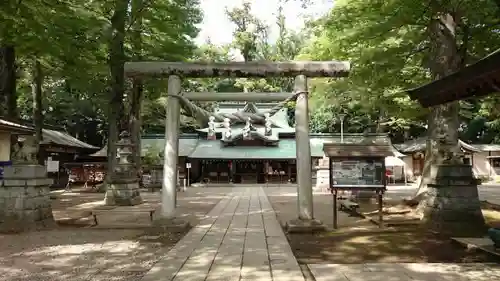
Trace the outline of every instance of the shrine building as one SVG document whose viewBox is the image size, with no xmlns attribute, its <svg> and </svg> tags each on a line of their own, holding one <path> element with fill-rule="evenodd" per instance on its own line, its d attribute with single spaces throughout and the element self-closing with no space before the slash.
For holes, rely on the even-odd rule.
<svg viewBox="0 0 500 281">
<path fill-rule="evenodd" d="M 198 129 L 196 134 L 181 134 L 179 141 L 179 169 L 180 177 L 184 178 L 189 171 L 190 182 L 221 183 L 264 183 L 268 182 L 277 183 L 296 182 L 296 151 L 295 128 L 288 124 L 288 108 L 283 108 L 267 119 L 266 125 L 254 124 L 248 121 L 244 124 L 231 125 L 222 123 L 214 124 L 207 124 L 206 128 Z M 214 109 L 215 113 L 233 113 L 239 111 L 251 113 L 265 112 L 273 107 L 277 103 L 248 103 L 221 103 Z M 330 141 L 337 136 L 322 134 L 316 135 L 310 134 L 312 168 L 317 167 L 319 159 L 324 158 L 323 143 Z M 147 135 L 142 138 L 141 144 L 143 157 L 149 151 L 164 151 L 164 135 Z"/>
</svg>

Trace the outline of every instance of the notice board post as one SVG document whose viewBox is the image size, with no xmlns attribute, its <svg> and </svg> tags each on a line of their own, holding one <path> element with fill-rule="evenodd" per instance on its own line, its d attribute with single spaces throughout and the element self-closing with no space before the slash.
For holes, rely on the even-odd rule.
<svg viewBox="0 0 500 281">
<path fill-rule="evenodd" d="M 325 143 L 323 146 L 324 153 L 329 157 L 329 168 L 330 186 L 333 196 L 333 221 L 334 229 L 338 228 L 338 216 L 337 199 L 338 191 L 360 191 L 362 190 L 375 192 L 377 196 L 379 220 L 379 226 L 383 227 L 383 195 L 386 189 L 385 162 L 385 157 L 393 155 L 392 146 L 390 143 L 379 144 L 367 142 L 362 143 Z"/>
</svg>

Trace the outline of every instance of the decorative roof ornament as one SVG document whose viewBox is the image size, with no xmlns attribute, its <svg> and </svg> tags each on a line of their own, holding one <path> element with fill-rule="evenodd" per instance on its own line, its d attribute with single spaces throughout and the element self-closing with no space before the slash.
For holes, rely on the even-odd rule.
<svg viewBox="0 0 500 281">
<path fill-rule="evenodd" d="M 248 117 L 244 128 L 243 129 L 243 137 L 246 141 L 247 140 L 251 139 L 251 126 L 252 128 L 251 119 L 252 118 Z"/>
<path fill-rule="evenodd" d="M 273 106 L 271 109 L 265 111 L 251 112 L 238 111 L 233 113 L 226 113 L 222 112 L 214 113 L 204 109 L 190 101 L 182 95 L 167 95 L 173 97 L 178 98 L 180 102 L 182 107 L 185 111 L 187 116 L 190 116 L 198 120 L 202 123 L 206 123 L 210 116 L 215 117 L 214 121 L 219 122 L 223 122 L 224 118 L 229 118 L 232 125 L 238 124 L 245 123 L 248 117 L 251 117 L 252 122 L 255 124 L 264 124 L 265 120 L 264 113 L 269 113 L 272 117 L 279 111 L 287 105 L 290 101 L 294 101 L 299 95 L 305 93 L 309 93 L 306 91 L 300 91 L 292 93 L 289 97 Z"/>
<path fill-rule="evenodd" d="M 227 140 L 226 141 L 231 139 L 232 135 L 230 124 L 230 120 L 229 118 L 225 118 L 223 124 L 224 128 L 226 129 L 224 133 L 223 134 L 223 140 Z"/>
<path fill-rule="evenodd" d="M 210 140 L 216 140 L 216 134 L 215 117 L 210 115 L 208 125 L 208 130 L 207 139 Z"/>
<path fill-rule="evenodd" d="M 272 122 L 270 118 L 270 114 L 266 112 L 264 115 L 265 117 L 265 136 L 269 136 L 272 135 Z"/>
</svg>

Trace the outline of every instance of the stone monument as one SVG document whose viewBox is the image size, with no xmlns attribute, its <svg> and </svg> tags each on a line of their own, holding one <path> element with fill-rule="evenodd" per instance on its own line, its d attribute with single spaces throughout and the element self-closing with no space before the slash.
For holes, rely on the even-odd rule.
<svg viewBox="0 0 500 281">
<path fill-rule="evenodd" d="M 4 174 L 0 190 L 0 232 L 17 232 L 36 229 L 55 225 L 51 207 L 50 192 L 50 185 L 54 182 L 47 175 L 46 167 L 41 165 L 37 164 L 37 150 L 32 136 L 22 137 L 18 138 L 18 142 L 13 145 L 13 151 L 11 158 L 13 165 L 4 168 Z"/>
<path fill-rule="evenodd" d="M 120 134 L 120 140 L 116 143 L 117 149 L 118 161 L 112 174 L 108 178 L 108 185 L 105 198 L 105 204 L 107 205 L 130 206 L 137 205 L 143 202 L 139 191 L 140 187 L 136 169 L 132 155 L 134 146 L 130 139 L 130 135 L 126 130 Z"/>
</svg>

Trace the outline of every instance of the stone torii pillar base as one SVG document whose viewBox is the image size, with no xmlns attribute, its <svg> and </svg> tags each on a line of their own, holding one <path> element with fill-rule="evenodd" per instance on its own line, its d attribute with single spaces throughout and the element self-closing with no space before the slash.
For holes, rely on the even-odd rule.
<svg viewBox="0 0 500 281">
<path fill-rule="evenodd" d="M 189 229 L 190 227 L 190 223 L 186 221 L 181 219 L 175 218 L 170 219 L 158 216 L 156 218 L 154 215 L 152 224 L 153 226 L 155 231 L 156 231 L 160 234 L 166 232 L 166 231 L 174 233 L 181 233 Z"/>
<path fill-rule="evenodd" d="M 320 221 L 315 219 L 305 220 L 299 219 L 295 219 L 297 220 L 292 220 L 288 222 L 287 221 L 286 228 L 287 232 L 290 233 L 310 233 L 321 232 L 326 231 L 326 226 Z"/>
</svg>

